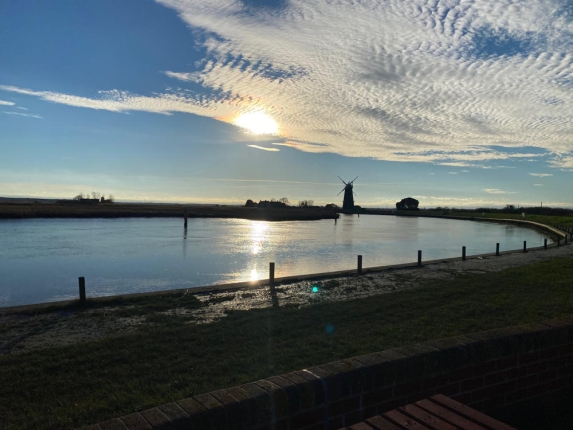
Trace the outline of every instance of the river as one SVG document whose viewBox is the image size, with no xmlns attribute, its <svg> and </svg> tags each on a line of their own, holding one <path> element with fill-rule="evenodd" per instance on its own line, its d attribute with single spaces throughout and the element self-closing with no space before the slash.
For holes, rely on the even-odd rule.
<svg viewBox="0 0 573 430">
<path fill-rule="evenodd" d="M 88 297 L 193 287 L 268 278 L 269 261 L 276 262 L 276 277 L 342 270 L 355 268 L 357 255 L 363 255 L 363 267 L 369 267 L 417 261 L 417 251 L 422 250 L 424 260 L 461 256 L 461 246 L 467 246 L 467 256 L 495 251 L 495 244 L 499 242 L 501 251 L 522 248 L 525 240 L 528 247 L 541 246 L 546 236 L 536 231 L 515 225 L 429 218 L 362 215 L 342 215 L 339 220 L 272 222 L 231 219 L 189 219 L 188 229 L 184 231 L 182 219 L 168 218 L 88 219 L 36 219 L 0 221 L 0 307 L 71 299 L 77 297 L 79 275 L 85 277 Z"/>
</svg>

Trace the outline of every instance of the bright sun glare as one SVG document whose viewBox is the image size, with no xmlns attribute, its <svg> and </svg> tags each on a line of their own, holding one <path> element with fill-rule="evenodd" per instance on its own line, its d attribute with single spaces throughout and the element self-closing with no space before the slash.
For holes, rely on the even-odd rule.
<svg viewBox="0 0 573 430">
<path fill-rule="evenodd" d="M 257 135 L 262 134 L 278 134 L 278 124 L 274 119 L 262 111 L 252 111 L 254 112 L 249 112 L 239 115 L 235 121 L 235 124 Z"/>
</svg>

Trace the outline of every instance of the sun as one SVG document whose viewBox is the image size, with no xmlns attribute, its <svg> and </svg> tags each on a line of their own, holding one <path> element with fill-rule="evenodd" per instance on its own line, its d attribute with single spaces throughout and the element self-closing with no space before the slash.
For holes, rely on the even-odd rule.
<svg viewBox="0 0 573 430">
<path fill-rule="evenodd" d="M 278 125 L 275 120 L 263 111 L 259 110 L 260 111 L 253 111 L 245 113 L 239 115 L 234 122 L 237 126 L 241 127 L 256 135 L 265 134 L 278 134 Z"/>
</svg>

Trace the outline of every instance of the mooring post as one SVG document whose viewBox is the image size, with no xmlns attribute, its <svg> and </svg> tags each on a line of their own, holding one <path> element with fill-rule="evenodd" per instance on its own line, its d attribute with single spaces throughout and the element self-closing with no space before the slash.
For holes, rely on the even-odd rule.
<svg viewBox="0 0 573 430">
<path fill-rule="evenodd" d="M 418 267 L 421 267 L 422 265 L 422 251 L 420 250 L 418 250 Z"/>
<path fill-rule="evenodd" d="M 462 249 L 462 260 L 465 261 L 466 259 L 466 246 L 463 246 Z"/>
<path fill-rule="evenodd" d="M 188 223 L 188 212 L 186 207 L 185 206 L 184 213 L 184 227 L 186 230 Z"/>
<path fill-rule="evenodd" d="M 527 252 L 526 243 L 526 241 L 524 241 L 523 244 L 523 252 Z"/>
<path fill-rule="evenodd" d="M 499 253 L 499 243 L 496 243 L 496 256 L 497 256 L 501 255 Z"/>
<path fill-rule="evenodd" d="M 271 290 L 272 291 L 273 291 L 275 286 L 274 284 L 275 272 L 275 264 L 274 262 L 270 262 L 269 269 L 269 286 Z"/>
<path fill-rule="evenodd" d="M 85 277 L 79 277 L 79 293 L 80 301 L 83 302 L 86 300 L 85 283 Z"/>
<path fill-rule="evenodd" d="M 544 242 L 544 249 L 547 249 L 547 240 L 545 237 Z"/>
<path fill-rule="evenodd" d="M 357 264 L 357 272 L 360 276 L 362 273 L 362 255 L 358 255 Z"/>
</svg>

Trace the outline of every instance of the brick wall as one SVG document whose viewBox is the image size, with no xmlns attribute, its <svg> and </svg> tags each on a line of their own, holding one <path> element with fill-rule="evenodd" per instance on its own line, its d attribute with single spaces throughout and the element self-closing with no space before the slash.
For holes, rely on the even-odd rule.
<svg viewBox="0 0 573 430">
<path fill-rule="evenodd" d="M 387 410 L 440 393 L 444 394 L 486 413 L 496 407 L 535 397 L 571 386 L 573 379 L 573 317 L 547 322 L 486 331 L 369 354 L 272 377 L 252 383 L 199 395 L 138 413 L 87 427 L 92 430 L 129 429 L 335 429 L 350 425 Z"/>
</svg>

